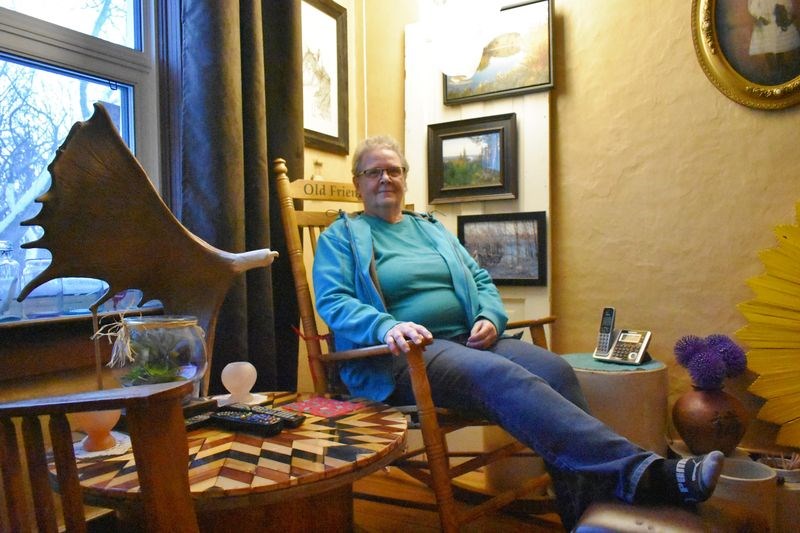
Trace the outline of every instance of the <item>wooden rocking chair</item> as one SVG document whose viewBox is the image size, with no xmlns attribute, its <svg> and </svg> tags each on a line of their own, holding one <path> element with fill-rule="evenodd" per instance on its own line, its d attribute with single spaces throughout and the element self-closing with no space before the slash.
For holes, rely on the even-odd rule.
<svg viewBox="0 0 800 533">
<path fill-rule="evenodd" d="M 457 531 L 460 526 L 517 501 L 520 497 L 549 484 L 549 476 L 543 475 L 529 480 L 519 487 L 493 496 L 479 495 L 480 503 L 459 514 L 453 494 L 464 494 L 464 489 L 452 483 L 453 479 L 525 450 L 525 446 L 516 440 L 493 451 L 449 453 L 445 434 L 467 426 L 486 425 L 485 421 L 467 420 L 435 408 L 422 356 L 423 349 L 415 348 L 408 355 L 409 369 L 416 402 L 411 416 L 412 426 L 419 425 L 425 447 L 409 451 L 393 464 L 430 487 L 434 492 L 442 530 L 448 532 Z M 303 240 L 308 238 L 313 253 L 316 249 L 317 235 L 336 219 L 337 210 L 320 207 L 319 202 L 336 202 L 360 203 L 352 183 L 304 180 L 290 181 L 284 159 L 276 159 L 274 167 L 289 258 L 294 278 L 302 326 L 302 337 L 308 352 L 309 363 L 316 393 L 342 392 L 331 387 L 338 375 L 333 369 L 337 361 L 390 354 L 386 345 L 336 352 L 328 342 L 324 352 L 320 340 L 327 337 L 318 327 L 304 259 Z M 541 319 L 508 323 L 509 329 L 528 328 L 534 343 L 547 348 L 544 326 L 554 321 L 553 316 Z M 550 498 L 534 500 L 535 514 L 555 511 Z M 310 201 L 318 210 L 296 209 L 295 201 Z M 401 505 L 412 506 L 412 502 L 402 499 Z M 524 512 L 529 513 L 532 506 L 526 504 Z"/>
</svg>

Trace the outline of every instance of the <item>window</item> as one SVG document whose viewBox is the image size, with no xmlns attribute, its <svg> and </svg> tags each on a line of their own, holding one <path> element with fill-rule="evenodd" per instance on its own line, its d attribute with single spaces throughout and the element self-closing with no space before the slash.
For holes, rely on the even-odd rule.
<svg viewBox="0 0 800 533">
<path fill-rule="evenodd" d="M 93 102 L 101 101 L 112 115 L 121 134 L 150 176 L 157 176 L 158 160 L 157 74 L 155 54 L 154 0 L 0 0 L 0 186 L 0 241 L 8 242 L 13 260 L 19 264 L 20 275 L 13 295 L 9 295 L 10 288 L 0 286 L 0 320 L 16 318 L 3 299 L 16 294 L 23 284 L 22 273 L 49 259 L 49 252 L 41 249 L 22 250 L 19 245 L 40 237 L 41 227 L 20 226 L 20 222 L 35 215 L 41 206 L 34 199 L 49 188 L 50 178 L 47 168 L 73 123 L 90 117 Z M 78 278 L 69 278 L 56 281 L 39 293 L 41 302 L 31 295 L 15 313 L 23 318 L 81 313 L 106 289 L 100 281 Z"/>
<path fill-rule="evenodd" d="M 0 0 L 0 6 L 54 24 L 133 49 L 141 50 L 141 18 L 140 1 L 134 0 Z"/>
</svg>

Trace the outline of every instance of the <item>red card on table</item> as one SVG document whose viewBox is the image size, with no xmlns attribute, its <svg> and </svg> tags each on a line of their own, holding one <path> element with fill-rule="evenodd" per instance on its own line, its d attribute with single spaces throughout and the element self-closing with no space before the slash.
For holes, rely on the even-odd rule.
<svg viewBox="0 0 800 533">
<path fill-rule="evenodd" d="M 283 408 L 322 417 L 333 417 L 343 415 L 359 409 L 363 407 L 362 403 L 332 399 L 321 397 L 316 397 L 305 400 L 281 406 Z"/>
</svg>

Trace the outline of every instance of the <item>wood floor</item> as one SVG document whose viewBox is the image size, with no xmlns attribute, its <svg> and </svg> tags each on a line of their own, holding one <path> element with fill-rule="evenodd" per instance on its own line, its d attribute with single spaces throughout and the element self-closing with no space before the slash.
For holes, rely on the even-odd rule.
<svg viewBox="0 0 800 533">
<path fill-rule="evenodd" d="M 432 533 L 440 531 L 438 516 L 435 511 L 428 511 L 373 502 L 356 497 L 354 507 L 355 532 L 360 533 L 382 533 L 386 532 L 421 533 Z M 435 500 L 432 493 L 425 486 L 396 469 L 391 467 L 387 470 L 379 471 L 356 482 L 354 488 L 356 493 L 393 496 L 433 504 Z M 513 533 L 546 532 L 550 533 L 564 531 L 557 516 L 552 513 L 541 517 L 519 518 L 502 513 L 496 513 L 480 520 L 465 528 L 466 532 Z M 462 508 L 466 508 L 466 504 L 459 504 Z"/>
</svg>

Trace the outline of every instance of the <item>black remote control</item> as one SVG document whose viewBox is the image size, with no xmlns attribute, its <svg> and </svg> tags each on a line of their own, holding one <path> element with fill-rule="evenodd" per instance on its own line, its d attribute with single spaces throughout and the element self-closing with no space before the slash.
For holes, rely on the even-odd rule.
<svg viewBox="0 0 800 533">
<path fill-rule="evenodd" d="M 265 437 L 273 436 L 281 432 L 283 428 L 283 421 L 276 416 L 259 413 L 237 410 L 220 410 L 210 415 L 210 421 L 228 429 L 253 433 Z"/>
<path fill-rule="evenodd" d="M 185 426 L 187 430 L 192 430 L 207 424 L 210 419 L 212 413 L 207 412 L 205 413 L 198 414 L 185 419 Z"/>
<path fill-rule="evenodd" d="M 236 403 L 225 406 L 226 408 L 240 411 L 257 413 L 276 416 L 282 420 L 285 427 L 292 429 L 296 428 L 303 424 L 307 416 L 301 414 L 281 409 L 271 408 L 261 405 L 251 405 L 239 403 Z"/>
</svg>

